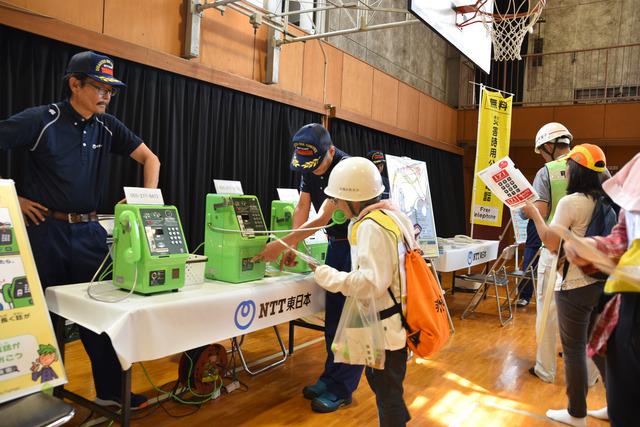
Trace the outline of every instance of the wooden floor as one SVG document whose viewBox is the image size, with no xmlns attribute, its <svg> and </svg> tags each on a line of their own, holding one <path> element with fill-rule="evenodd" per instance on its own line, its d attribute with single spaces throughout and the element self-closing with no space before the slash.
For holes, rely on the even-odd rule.
<svg viewBox="0 0 640 427">
<path fill-rule="evenodd" d="M 546 409 L 566 407 L 562 360 L 558 360 L 559 374 L 555 384 L 545 384 L 527 372 L 535 361 L 535 306 L 518 309 L 514 320 L 505 327 L 500 327 L 495 308 L 495 301 L 488 299 L 482 303 L 477 313 L 465 320 L 458 319 L 470 295 L 457 293 L 447 297 L 454 319 L 456 332 L 445 349 L 431 360 L 414 359 L 409 362 L 405 384 L 405 400 L 413 417 L 410 426 L 543 426 L 560 425 L 545 418 Z M 315 382 L 321 371 L 325 355 L 322 342 L 316 342 L 296 351 L 285 364 L 255 377 L 240 372 L 240 378 L 248 387 L 247 391 L 234 391 L 202 406 L 197 412 L 182 418 L 172 418 L 192 412 L 195 408 L 167 401 L 164 405 L 136 413 L 133 426 L 316 426 L 322 427 L 375 426 L 377 418 L 374 396 L 363 377 L 354 396 L 353 404 L 332 414 L 316 414 L 311 411 L 309 402 L 301 396 L 302 386 Z M 95 398 L 88 360 L 80 342 L 68 344 L 66 367 L 70 389 L 88 398 Z M 275 336 L 271 329 L 249 335 L 243 347 L 249 360 L 255 360 L 274 353 L 276 348 Z M 164 385 L 177 379 L 176 357 L 143 363 L 156 385 Z M 156 394 L 136 363 L 133 372 L 133 391 L 152 397 Z M 600 382 L 589 390 L 588 408 L 599 408 L 605 404 L 604 389 Z M 296 328 L 296 344 L 317 341 L 321 333 Z M 78 426 L 89 416 L 89 411 L 77 406 L 77 414 L 69 425 Z M 588 426 L 605 426 L 609 423 L 590 418 Z M 288 330 L 284 325 L 280 328 L 285 338 Z"/>
</svg>

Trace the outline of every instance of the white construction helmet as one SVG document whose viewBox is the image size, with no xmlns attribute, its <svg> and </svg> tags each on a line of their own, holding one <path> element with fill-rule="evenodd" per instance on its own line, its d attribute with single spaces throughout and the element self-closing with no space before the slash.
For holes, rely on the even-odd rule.
<svg viewBox="0 0 640 427">
<path fill-rule="evenodd" d="M 551 142 L 560 143 L 569 145 L 573 138 L 573 137 L 567 128 L 560 123 L 554 122 L 546 124 L 540 128 L 536 135 L 535 142 L 535 147 L 534 151 L 539 154 L 540 152 L 539 148 L 546 143 Z"/>
<path fill-rule="evenodd" d="M 327 186 L 324 191 L 327 196 L 348 201 L 365 201 L 373 199 L 383 193 L 384 188 L 379 170 L 370 160 L 362 157 L 350 157 L 341 161 L 335 166 L 330 174 Z"/>
</svg>

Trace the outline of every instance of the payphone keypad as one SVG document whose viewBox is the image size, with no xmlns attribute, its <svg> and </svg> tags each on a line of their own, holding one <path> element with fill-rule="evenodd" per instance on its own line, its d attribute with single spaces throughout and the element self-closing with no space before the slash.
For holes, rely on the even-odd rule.
<svg viewBox="0 0 640 427">
<path fill-rule="evenodd" d="M 176 211 L 164 208 L 148 208 L 139 210 L 142 218 L 145 232 L 151 255 L 159 255 L 182 254 L 187 252 Z"/>
<path fill-rule="evenodd" d="M 0 229 L 0 245 L 8 245 L 12 244 L 12 235 L 10 230 L 8 229 Z"/>
</svg>

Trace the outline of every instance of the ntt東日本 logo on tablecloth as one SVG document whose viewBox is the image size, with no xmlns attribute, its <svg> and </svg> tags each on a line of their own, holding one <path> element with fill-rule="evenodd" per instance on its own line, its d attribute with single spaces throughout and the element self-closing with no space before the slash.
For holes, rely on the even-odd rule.
<svg viewBox="0 0 640 427">
<path fill-rule="evenodd" d="M 258 312 L 257 319 L 261 319 L 277 315 L 294 310 L 298 310 L 310 305 L 312 294 L 308 292 L 259 303 L 259 309 L 257 309 L 256 303 L 252 300 L 247 300 L 240 302 L 235 311 L 234 321 L 237 328 L 241 330 L 245 330 L 249 328 L 255 319 L 257 310 Z"/>
<path fill-rule="evenodd" d="M 468 254 L 467 259 L 468 265 L 470 265 L 474 262 L 479 261 L 487 257 L 487 251 L 483 251 L 477 252 L 469 251 Z"/>
<path fill-rule="evenodd" d="M 251 300 L 241 301 L 236 309 L 234 319 L 235 324 L 238 329 L 244 330 L 248 328 L 252 323 L 255 317 L 256 311 L 256 307 L 255 302 Z"/>
</svg>

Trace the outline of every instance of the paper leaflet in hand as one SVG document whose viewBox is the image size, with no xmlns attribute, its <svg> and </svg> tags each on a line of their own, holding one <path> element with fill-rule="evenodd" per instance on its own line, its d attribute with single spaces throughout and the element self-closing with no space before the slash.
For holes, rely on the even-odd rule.
<svg viewBox="0 0 640 427">
<path fill-rule="evenodd" d="M 594 247 L 585 243 L 571 231 L 564 226 L 556 225 L 550 225 L 551 230 L 560 236 L 564 240 L 573 244 L 576 251 L 580 257 L 588 261 L 601 271 L 607 274 L 611 275 L 617 265 L 611 259 Z"/>
<path fill-rule="evenodd" d="M 617 265 L 613 260 L 593 246 L 584 243 L 582 239 L 577 236 L 565 227 L 557 225 L 551 225 L 550 228 L 557 234 L 561 236 L 564 240 L 572 243 L 578 255 L 585 260 L 591 263 L 596 268 L 614 278 L 625 281 L 629 284 L 636 286 L 640 290 L 640 266 L 622 265 Z"/>
<path fill-rule="evenodd" d="M 534 201 L 538 199 L 538 194 L 524 176 L 521 171 L 516 168 L 512 160 L 507 156 L 476 174 L 495 195 L 505 204 L 510 208 L 515 209 L 522 207 L 528 201 Z"/>
</svg>

